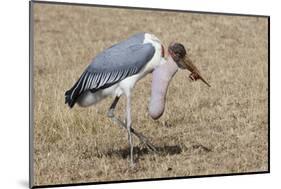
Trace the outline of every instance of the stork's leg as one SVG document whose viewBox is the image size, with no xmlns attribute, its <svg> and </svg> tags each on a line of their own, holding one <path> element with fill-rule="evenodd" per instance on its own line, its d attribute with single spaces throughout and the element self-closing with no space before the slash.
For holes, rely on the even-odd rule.
<svg viewBox="0 0 281 189">
<path fill-rule="evenodd" d="M 117 104 L 120 98 L 121 97 L 116 97 L 110 107 L 107 114 L 108 117 L 119 126 L 125 128 L 125 129 L 127 128 L 126 123 L 123 122 L 114 115 L 114 111 Z M 131 127 L 131 133 L 132 133 L 136 136 L 137 136 L 140 141 L 147 146 L 148 149 L 154 152 L 156 152 L 156 149 L 153 144 L 149 142 L 149 141 L 143 134 L 138 132 Z"/>
<path fill-rule="evenodd" d="M 127 118 L 126 119 L 127 129 L 128 135 L 128 139 L 130 150 L 130 161 L 132 167 L 134 165 L 133 160 L 133 142 L 131 132 L 131 122 L 132 124 L 131 117 L 131 98 L 130 93 L 128 96 L 127 94 L 127 99 L 126 114 Z"/>
</svg>

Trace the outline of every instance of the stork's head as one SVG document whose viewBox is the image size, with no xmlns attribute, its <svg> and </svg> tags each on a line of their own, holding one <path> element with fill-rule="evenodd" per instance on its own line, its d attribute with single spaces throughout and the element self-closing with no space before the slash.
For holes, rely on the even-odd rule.
<svg viewBox="0 0 281 189">
<path fill-rule="evenodd" d="M 181 43 L 176 43 L 174 42 L 170 44 L 168 48 L 168 52 L 169 56 L 171 56 L 174 61 L 178 66 L 178 67 L 182 69 L 186 69 L 190 71 L 191 73 L 189 77 L 190 79 L 194 81 L 198 79 L 201 79 L 204 83 L 210 87 L 210 86 L 201 75 L 199 71 L 196 67 L 192 62 L 190 58 L 188 57 L 187 52 L 185 48 Z"/>
<path fill-rule="evenodd" d="M 170 44 L 168 48 L 168 53 L 173 59 L 181 69 L 185 69 L 185 67 L 182 61 L 186 56 L 187 53 L 185 48 L 182 44 L 173 42 L 173 43 Z"/>
</svg>

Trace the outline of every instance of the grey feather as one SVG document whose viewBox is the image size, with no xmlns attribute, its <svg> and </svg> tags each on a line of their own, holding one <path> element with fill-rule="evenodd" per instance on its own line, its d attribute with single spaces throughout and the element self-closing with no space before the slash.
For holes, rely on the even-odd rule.
<svg viewBox="0 0 281 189">
<path fill-rule="evenodd" d="M 113 85 L 118 82 L 119 82 L 128 77 L 137 74 L 151 59 L 155 53 L 155 49 L 153 45 L 149 43 L 143 44 L 144 38 L 145 33 L 139 33 L 131 37 L 126 40 L 112 46 L 99 54 L 94 58 L 92 62 L 86 69 L 79 79 L 71 89 L 65 93 L 66 101 L 70 107 L 73 107 L 78 97 L 86 91 L 90 90 L 91 92 L 95 92 L 101 89 L 104 89 Z"/>
</svg>

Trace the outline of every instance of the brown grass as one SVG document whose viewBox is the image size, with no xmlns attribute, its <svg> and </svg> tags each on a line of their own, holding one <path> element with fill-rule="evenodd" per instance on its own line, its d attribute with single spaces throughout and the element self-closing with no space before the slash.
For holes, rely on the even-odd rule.
<svg viewBox="0 0 281 189">
<path fill-rule="evenodd" d="M 187 13 L 159 12 L 139 10 L 35 4 L 34 29 L 34 134 L 34 184 L 38 185 L 137 179 L 247 172 L 267 170 L 268 140 L 268 107 L 267 96 L 268 88 L 267 81 L 268 75 L 267 30 L 268 24 L 266 18 L 214 15 Z M 113 99 L 109 98 L 90 108 L 75 107 L 71 110 L 64 103 L 64 92 L 73 85 L 93 57 L 107 47 L 139 31 L 151 32 L 160 38 L 166 47 L 172 40 L 180 42 L 190 49 L 191 57 L 212 86 L 208 88 L 201 82 L 189 83 L 187 71 L 178 72 L 171 83 L 169 88 L 165 113 L 159 121 L 152 121 L 147 112 L 150 90 L 151 76 L 147 76 L 137 84 L 134 91 L 132 112 L 133 126 L 150 138 L 160 151 L 159 155 L 149 153 L 145 147 L 134 137 L 136 169 L 130 169 L 128 165 L 128 150 L 127 133 L 111 122 L 106 116 L 107 110 Z M 122 117 L 124 110 L 124 96 L 116 109 L 117 114 Z"/>
</svg>

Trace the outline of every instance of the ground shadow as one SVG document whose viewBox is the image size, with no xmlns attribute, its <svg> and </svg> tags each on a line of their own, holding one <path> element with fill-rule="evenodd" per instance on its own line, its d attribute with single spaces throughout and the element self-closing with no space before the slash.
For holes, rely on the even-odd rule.
<svg viewBox="0 0 281 189">
<path fill-rule="evenodd" d="M 134 155 L 136 155 L 138 157 L 143 156 L 149 154 L 156 154 L 162 156 L 180 154 L 182 151 L 182 147 L 179 145 L 164 145 L 166 146 L 156 147 L 157 152 L 155 153 L 149 150 L 148 148 L 144 147 L 140 147 L 138 146 L 134 147 Z M 129 155 L 129 148 L 122 148 L 124 149 L 111 150 L 104 153 L 104 155 L 111 157 L 114 156 L 118 156 L 124 159 L 126 159 Z"/>
</svg>

